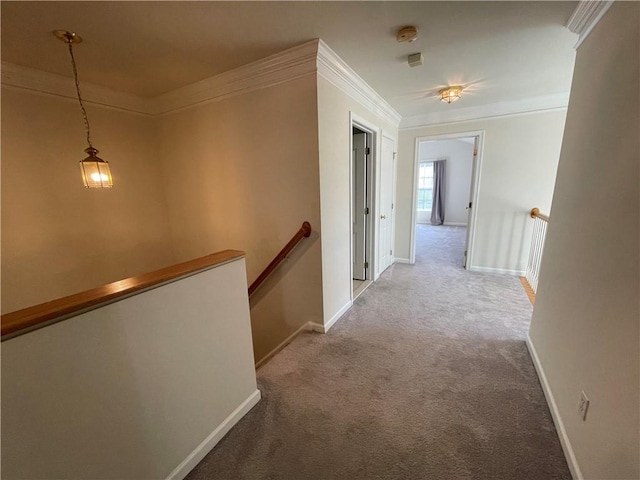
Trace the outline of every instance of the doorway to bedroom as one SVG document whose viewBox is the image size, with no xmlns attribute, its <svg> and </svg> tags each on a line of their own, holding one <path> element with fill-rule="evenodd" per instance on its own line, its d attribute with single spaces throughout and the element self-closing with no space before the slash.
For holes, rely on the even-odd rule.
<svg viewBox="0 0 640 480">
<path fill-rule="evenodd" d="M 416 145 L 415 181 L 412 250 L 414 262 L 429 261 L 430 245 L 446 243 L 452 259 L 459 267 L 467 268 L 471 243 L 474 206 L 474 188 L 480 139 L 480 134 L 461 134 L 442 138 L 419 138 Z"/>
</svg>

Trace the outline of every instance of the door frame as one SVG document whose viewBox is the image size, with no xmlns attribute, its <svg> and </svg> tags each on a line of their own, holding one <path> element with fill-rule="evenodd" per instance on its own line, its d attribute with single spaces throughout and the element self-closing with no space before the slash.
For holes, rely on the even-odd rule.
<svg viewBox="0 0 640 480">
<path fill-rule="evenodd" d="M 409 264 L 415 264 L 416 248 L 416 230 L 417 200 L 419 165 L 419 143 L 427 141 L 450 140 L 466 137 L 477 137 L 477 154 L 473 158 L 471 188 L 472 200 L 472 208 L 470 222 L 467 226 L 467 241 L 468 245 L 466 270 L 470 270 L 474 267 L 473 258 L 476 231 L 479 191 L 481 178 L 485 130 L 478 130 L 417 137 L 415 140 L 414 163 L 414 180 L 411 211 L 410 242 L 410 255 Z"/>
<path fill-rule="evenodd" d="M 353 246 L 352 253 L 352 276 L 355 281 L 358 275 L 358 280 L 367 281 L 370 275 L 366 266 L 368 261 L 369 245 L 371 239 L 368 233 L 368 227 L 371 220 L 370 215 L 365 212 L 369 205 L 369 198 L 371 194 L 368 184 L 371 176 L 371 134 L 358 129 L 358 133 L 352 132 L 352 140 L 355 144 L 352 148 L 352 169 L 351 174 L 352 200 L 351 217 L 352 232 L 361 230 L 362 238 L 352 237 Z M 359 153 L 355 148 L 356 137 L 364 149 Z M 362 169 L 357 168 L 363 160 Z M 358 210 L 358 205 L 362 205 L 362 209 Z M 369 146 L 369 154 L 365 153 Z M 357 151 L 358 155 L 354 156 Z"/>
<path fill-rule="evenodd" d="M 366 256 L 369 262 L 369 266 L 367 270 L 365 283 L 369 284 L 377 279 L 377 258 L 372 254 L 378 250 L 378 241 L 377 234 L 379 227 L 377 220 L 378 209 L 377 205 L 378 193 L 377 189 L 379 158 L 379 144 L 381 137 L 381 131 L 379 127 L 350 111 L 349 116 L 349 253 L 350 257 L 349 268 L 349 284 L 353 286 L 353 205 L 354 201 L 353 182 L 353 128 L 355 127 L 370 135 L 370 173 L 367 184 L 368 193 L 367 200 L 367 206 L 369 210 L 369 220 L 366 227 L 368 240 Z M 354 300 L 353 288 L 350 288 L 350 300 Z"/>
</svg>

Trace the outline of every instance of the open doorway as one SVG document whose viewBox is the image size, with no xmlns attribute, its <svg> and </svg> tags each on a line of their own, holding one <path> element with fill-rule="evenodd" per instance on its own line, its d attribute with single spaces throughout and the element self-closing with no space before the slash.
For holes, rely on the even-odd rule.
<svg viewBox="0 0 640 480">
<path fill-rule="evenodd" d="M 350 172 L 350 198 L 351 204 L 350 215 L 352 302 L 394 262 L 393 256 L 395 179 L 395 141 L 393 137 L 386 135 L 380 128 L 350 111 L 350 137 L 351 145 Z"/>
<path fill-rule="evenodd" d="M 468 269 L 471 265 L 475 220 L 475 200 L 477 189 L 482 132 L 470 132 L 459 134 L 417 138 L 416 145 L 415 183 L 411 243 L 411 263 L 415 263 L 417 259 L 428 258 L 428 252 L 417 251 L 418 247 L 424 249 L 431 242 L 447 242 L 451 251 L 451 261 L 460 267 Z"/>
<path fill-rule="evenodd" d="M 352 159 L 351 163 L 352 197 L 352 265 L 353 299 L 366 288 L 371 281 L 371 246 L 372 242 L 371 235 L 372 188 L 372 155 L 373 133 L 353 124 L 352 129 Z"/>
</svg>

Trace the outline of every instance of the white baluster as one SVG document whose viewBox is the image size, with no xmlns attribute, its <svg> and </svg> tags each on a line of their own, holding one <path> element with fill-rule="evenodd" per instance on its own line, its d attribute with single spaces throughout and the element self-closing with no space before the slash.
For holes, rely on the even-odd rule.
<svg viewBox="0 0 640 480">
<path fill-rule="evenodd" d="M 537 292 L 541 264 L 548 223 L 547 219 L 548 217 L 541 218 L 536 216 L 534 218 L 534 222 L 530 252 L 525 277 L 534 292 Z"/>
</svg>

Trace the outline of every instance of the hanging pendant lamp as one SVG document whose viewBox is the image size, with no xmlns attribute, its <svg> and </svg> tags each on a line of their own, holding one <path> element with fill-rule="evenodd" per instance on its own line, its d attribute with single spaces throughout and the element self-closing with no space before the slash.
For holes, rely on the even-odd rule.
<svg viewBox="0 0 640 480">
<path fill-rule="evenodd" d="M 82 38 L 76 34 L 65 30 L 57 30 L 53 32 L 56 37 L 67 44 L 70 56 L 73 72 L 77 96 L 81 109 L 85 127 L 88 146 L 85 151 L 88 155 L 86 158 L 80 161 L 80 168 L 84 185 L 87 188 L 112 188 L 113 182 L 108 162 L 98 157 L 98 150 L 92 145 L 90 134 L 90 127 L 87 115 L 81 95 L 76 64 L 73 52 L 73 43 L 78 44 L 82 42 Z"/>
</svg>

